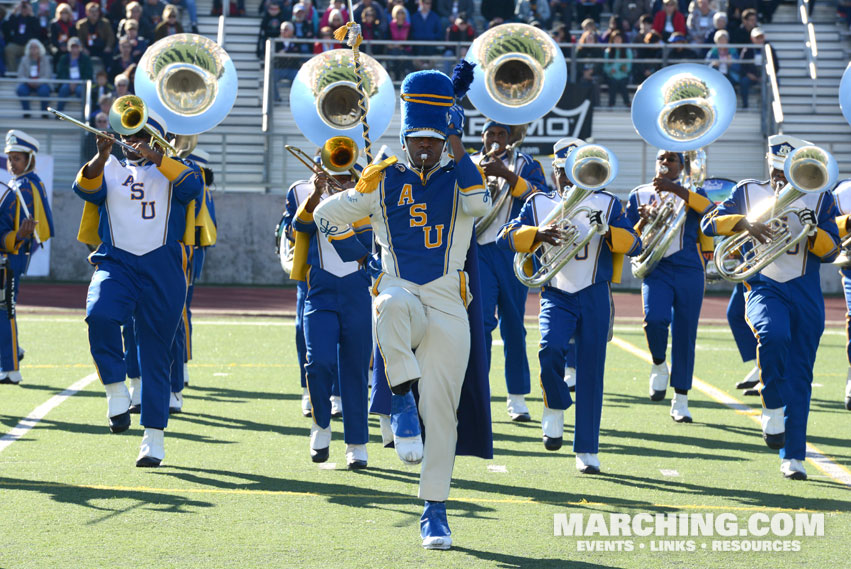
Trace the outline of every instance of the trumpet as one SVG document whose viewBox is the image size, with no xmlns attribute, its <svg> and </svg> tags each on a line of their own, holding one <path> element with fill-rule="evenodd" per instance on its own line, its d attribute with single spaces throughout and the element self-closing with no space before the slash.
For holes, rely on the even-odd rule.
<svg viewBox="0 0 851 569">
<path fill-rule="evenodd" d="M 716 246 L 714 257 L 715 266 L 722 278 L 732 282 L 742 282 L 754 276 L 790 249 L 803 242 L 814 228 L 813 224 L 804 224 L 799 233 L 793 233 L 785 218 L 799 213 L 800 209 L 790 206 L 794 201 L 805 195 L 825 192 L 832 188 L 838 175 L 838 165 L 830 153 L 814 145 L 808 145 L 797 149 L 788 155 L 784 164 L 784 170 L 788 183 L 777 193 L 776 197 L 753 211 L 747 216 L 748 222 L 762 222 L 771 230 L 772 238 L 763 244 L 745 231 L 727 237 Z M 742 256 L 740 260 L 731 262 L 738 255 Z"/>
<path fill-rule="evenodd" d="M 565 171 L 568 178 L 574 186 L 566 192 L 559 204 L 539 223 L 539 227 L 556 226 L 562 234 L 562 241 L 557 245 L 542 243 L 533 253 L 517 253 L 514 258 L 513 267 L 517 278 L 527 287 L 538 287 L 547 283 L 563 268 L 581 252 L 597 233 L 594 227 L 584 231 L 573 221 L 582 213 L 590 220 L 595 211 L 591 207 L 578 205 L 590 194 L 609 185 L 617 174 L 617 158 L 604 147 L 596 145 L 586 145 L 578 148 L 572 152 L 565 162 Z M 537 260 L 537 267 L 530 274 L 525 270 L 529 263 Z"/>
</svg>

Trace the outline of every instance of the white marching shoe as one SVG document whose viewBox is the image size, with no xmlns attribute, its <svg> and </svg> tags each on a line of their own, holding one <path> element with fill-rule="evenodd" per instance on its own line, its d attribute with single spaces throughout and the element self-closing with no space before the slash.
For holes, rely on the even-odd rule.
<svg viewBox="0 0 851 569">
<path fill-rule="evenodd" d="M 405 395 L 391 395 L 391 414 L 390 419 L 394 440 L 394 446 L 400 460 L 407 465 L 416 465 L 422 462 L 424 452 L 422 434 L 420 427 L 418 410 L 412 392 L 408 391 Z"/>
<path fill-rule="evenodd" d="M 22 380 L 22 376 L 20 371 L 14 370 L 16 371 L 3 372 L 0 376 L 0 384 L 9 384 L 16 385 L 20 384 Z"/>
<path fill-rule="evenodd" d="M 402 462 L 409 466 L 413 466 L 421 463 L 423 456 L 423 443 L 421 435 L 410 437 L 402 437 L 396 436 L 394 439 L 394 446 L 398 456 Z"/>
<path fill-rule="evenodd" d="M 851 410 L 851 369 L 849 369 L 848 376 L 846 381 L 845 396 L 845 406 L 846 410 Z"/>
<path fill-rule="evenodd" d="M 367 467 L 368 458 L 366 446 L 365 444 L 359 444 L 353 445 L 349 444 L 346 448 L 346 454 L 347 468 L 351 470 L 356 469 L 363 469 Z"/>
<path fill-rule="evenodd" d="M 136 377 L 132 378 L 129 378 L 130 387 L 129 389 L 131 401 L 129 412 L 132 414 L 139 414 L 141 410 L 141 394 L 142 386 L 141 377 Z"/>
<path fill-rule="evenodd" d="M 743 380 L 737 383 L 736 386 L 737 389 L 751 389 L 755 387 L 759 382 L 760 371 L 758 366 L 754 366 L 754 367 Z"/>
<path fill-rule="evenodd" d="M 343 413 L 343 409 L 341 397 L 332 395 L 330 398 L 331 406 L 331 417 L 337 418 L 342 417 Z"/>
<path fill-rule="evenodd" d="M 120 433 L 126 431 L 130 426 L 130 414 L 129 410 L 131 402 L 130 394 L 124 382 L 123 381 L 104 385 L 107 398 L 108 410 L 107 414 L 108 418 L 110 431 L 113 433 Z"/>
<path fill-rule="evenodd" d="M 309 418 L 312 414 L 312 406 L 308 389 L 305 387 L 303 390 L 301 401 L 302 415 Z"/>
<path fill-rule="evenodd" d="M 173 414 L 180 413 L 182 412 L 183 402 L 183 397 L 182 392 L 172 392 L 170 395 L 169 408 L 169 412 Z"/>
<path fill-rule="evenodd" d="M 528 422 L 532 420 L 525 400 L 525 395 L 521 394 L 508 394 L 507 401 L 507 410 L 511 420 L 517 422 Z"/>
<path fill-rule="evenodd" d="M 596 453 L 576 453 L 576 467 L 582 474 L 600 474 L 600 462 Z"/>
<path fill-rule="evenodd" d="M 323 429 L 319 427 L 315 422 L 311 425 L 310 442 L 310 454 L 312 462 L 319 463 L 327 461 L 329 454 L 329 448 L 332 437 L 332 432 L 330 427 Z"/>
<path fill-rule="evenodd" d="M 184 387 L 189 386 L 189 383 L 188 362 L 185 362 L 183 365 L 184 383 Z"/>
<path fill-rule="evenodd" d="M 382 444 L 384 448 L 392 447 L 394 443 L 394 435 L 391 422 L 391 419 L 389 415 L 379 415 L 379 423 L 382 440 Z"/>
<path fill-rule="evenodd" d="M 802 461 L 795 459 L 781 459 L 781 472 L 784 477 L 794 480 L 805 480 L 808 478 Z"/>
<path fill-rule="evenodd" d="M 139 455 L 136 462 L 136 467 L 158 467 L 161 463 L 165 456 L 164 447 L 164 431 L 160 429 L 145 428 Z"/>
<path fill-rule="evenodd" d="M 576 375 L 575 368 L 570 367 L 566 367 L 565 370 L 564 380 L 568 388 L 571 392 L 575 392 L 576 380 Z"/>
<path fill-rule="evenodd" d="M 654 401 L 660 401 L 664 399 L 668 383 L 669 375 L 668 367 L 666 362 L 662 362 L 661 364 L 652 364 L 649 382 L 649 391 L 650 399 Z"/>
<path fill-rule="evenodd" d="M 680 423 L 692 423 L 693 421 L 692 417 L 688 408 L 688 397 L 687 395 L 675 393 L 672 399 L 672 402 L 670 414 L 674 421 Z"/>
<path fill-rule="evenodd" d="M 543 435 L 543 442 L 546 450 L 552 451 L 556 451 L 560 449 L 563 442 L 564 420 L 564 410 L 556 409 L 551 409 L 545 406 L 543 409 L 541 423 Z"/>
<path fill-rule="evenodd" d="M 775 450 L 779 450 L 785 446 L 785 426 L 784 407 L 772 409 L 762 408 L 761 422 L 764 441 L 768 447 Z"/>
</svg>

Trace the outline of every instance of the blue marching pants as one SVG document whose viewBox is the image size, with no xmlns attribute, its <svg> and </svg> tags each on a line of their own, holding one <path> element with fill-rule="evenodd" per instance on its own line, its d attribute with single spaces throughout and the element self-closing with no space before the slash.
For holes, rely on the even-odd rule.
<svg viewBox="0 0 851 569">
<path fill-rule="evenodd" d="M 321 428 L 328 428 L 331 420 L 330 398 L 334 384 L 339 381 L 343 410 L 344 439 L 347 444 L 366 444 L 368 437 L 367 408 L 369 363 L 372 348 L 371 315 L 371 297 L 369 293 L 369 278 L 360 270 L 344 277 L 338 277 L 312 266 L 308 276 L 309 287 L 304 306 L 304 334 L 306 346 L 306 359 L 305 374 L 313 412 L 313 421 Z"/>
<path fill-rule="evenodd" d="M 602 408 L 605 359 L 612 309 L 609 281 L 603 281 L 591 285 L 575 294 L 571 294 L 547 287 L 542 290 L 539 320 L 542 337 L 539 352 L 539 356 L 544 403 L 550 409 L 568 409 L 573 403 L 569 390 L 564 380 L 565 360 L 571 338 L 575 338 L 576 362 L 576 394 L 575 428 L 573 449 L 577 453 L 597 453 Z"/>
<path fill-rule="evenodd" d="M 849 366 L 851 366 L 851 279 L 844 275 L 842 279 L 847 311 L 846 318 L 846 353 Z"/>
<path fill-rule="evenodd" d="M 743 362 L 748 362 L 756 359 L 756 347 L 757 343 L 752 330 L 745 319 L 745 288 L 743 283 L 738 283 L 734 288 L 731 295 L 726 312 L 727 320 Z"/>
<path fill-rule="evenodd" d="M 302 388 L 306 387 L 305 369 L 306 361 L 306 349 L 304 333 L 303 319 L 305 299 L 307 290 L 307 285 L 305 281 L 298 281 L 296 289 L 296 304 L 295 335 L 298 364 L 299 364 L 300 384 Z"/>
<path fill-rule="evenodd" d="M 201 275 L 206 255 L 206 247 L 196 247 L 192 253 L 191 270 L 191 277 L 188 285 L 184 319 L 186 342 L 186 350 L 185 361 L 187 362 L 192 359 L 192 334 L 193 330 L 192 325 L 192 316 L 191 307 L 194 291 L 195 284 Z"/>
<path fill-rule="evenodd" d="M 122 339 L 121 326 L 134 318 L 143 386 L 141 424 L 148 428 L 164 429 L 167 425 L 170 390 L 170 351 L 181 316 L 187 287 L 184 269 L 186 257 L 182 244 L 170 243 L 145 255 L 137 256 L 103 245 L 99 251 L 107 250 L 97 255 L 97 266 L 88 290 L 86 314 L 91 352 L 101 381 L 105 384 L 123 382 L 127 373 Z"/>
<path fill-rule="evenodd" d="M 20 369 L 19 358 L 19 350 L 17 322 L 15 317 L 10 318 L 4 306 L 0 305 L 0 366 L 3 372 L 17 371 Z M 15 262 L 16 255 L 10 255 L 7 268 L 14 279 L 13 292 L 14 303 L 17 303 L 19 287 L 20 277 L 25 270 L 25 266 Z"/>
<path fill-rule="evenodd" d="M 654 361 L 666 361 L 669 326 L 672 338 L 670 384 L 674 389 L 691 390 L 695 356 L 695 350 L 698 322 L 704 293 L 705 277 L 703 269 L 682 267 L 668 264 L 663 261 L 644 279 L 642 286 L 645 336 Z"/>
<path fill-rule="evenodd" d="M 186 311 L 183 309 L 181 316 L 170 351 L 170 391 L 174 393 L 180 393 L 184 388 L 184 383 L 185 379 L 184 372 L 184 364 L 186 360 L 187 335 L 186 332 L 187 328 Z"/>
<path fill-rule="evenodd" d="M 781 458 L 804 460 L 806 456 L 806 432 L 813 378 L 813 367 L 819 342 L 824 329 L 825 314 L 823 297 L 819 287 L 808 287 L 802 278 L 783 283 L 755 283 L 746 296 L 746 314 L 757 340 L 757 359 L 762 383 L 761 394 L 763 406 L 769 410 L 785 406 L 785 447 L 779 451 Z"/>
<path fill-rule="evenodd" d="M 132 318 L 122 326 L 122 330 L 126 368 L 126 374 L 128 378 L 141 378 L 141 373 L 139 363 L 138 347 L 134 328 L 135 324 Z"/>
<path fill-rule="evenodd" d="M 513 270 L 513 252 L 499 248 L 495 243 L 478 246 L 482 309 L 484 320 L 485 341 L 488 370 L 490 366 L 491 358 L 492 331 L 499 325 L 500 333 L 504 343 L 505 375 L 506 386 L 509 394 L 530 394 L 530 374 L 526 346 L 526 331 L 524 323 L 525 307 L 528 290 L 516 277 Z"/>
</svg>

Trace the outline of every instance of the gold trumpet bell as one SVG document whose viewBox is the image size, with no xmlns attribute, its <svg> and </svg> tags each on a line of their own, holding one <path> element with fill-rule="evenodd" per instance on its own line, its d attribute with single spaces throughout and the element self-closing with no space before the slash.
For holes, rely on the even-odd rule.
<svg viewBox="0 0 851 569">
<path fill-rule="evenodd" d="M 330 138 L 322 147 L 320 152 L 322 163 L 329 171 L 342 173 L 346 172 L 355 165 L 358 157 L 358 150 L 352 138 L 341 136 Z"/>
<path fill-rule="evenodd" d="M 122 135 L 129 135 L 134 134 L 143 129 L 147 122 L 148 116 L 148 109 L 144 102 L 140 97 L 133 95 L 125 95 L 115 100 L 110 109 L 109 116 L 109 124 L 113 131 Z"/>
</svg>

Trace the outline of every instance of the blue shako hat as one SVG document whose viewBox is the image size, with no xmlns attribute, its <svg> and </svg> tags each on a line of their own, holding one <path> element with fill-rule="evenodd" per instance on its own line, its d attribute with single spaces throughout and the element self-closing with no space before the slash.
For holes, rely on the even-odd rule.
<svg viewBox="0 0 851 569">
<path fill-rule="evenodd" d="M 403 81 L 401 89 L 401 114 L 402 120 L 400 136 L 402 145 L 405 146 L 405 138 L 409 136 L 424 137 L 434 137 L 445 141 L 448 127 L 448 110 L 455 102 L 453 83 L 447 75 L 439 71 L 431 70 L 425 70 L 409 74 Z"/>
</svg>

